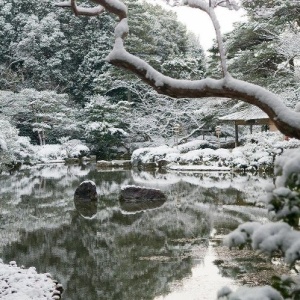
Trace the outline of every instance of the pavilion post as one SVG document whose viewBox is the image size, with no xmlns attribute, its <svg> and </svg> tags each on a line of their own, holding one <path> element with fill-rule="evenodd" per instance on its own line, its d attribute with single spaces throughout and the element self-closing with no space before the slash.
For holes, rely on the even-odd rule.
<svg viewBox="0 0 300 300">
<path fill-rule="evenodd" d="M 235 147 L 239 146 L 238 145 L 238 137 L 239 139 L 238 134 L 238 125 L 236 121 L 235 122 Z"/>
</svg>

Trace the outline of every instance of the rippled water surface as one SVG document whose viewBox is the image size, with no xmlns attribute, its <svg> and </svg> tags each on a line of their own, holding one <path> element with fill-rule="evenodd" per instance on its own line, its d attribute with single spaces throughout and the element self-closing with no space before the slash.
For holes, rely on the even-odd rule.
<svg viewBox="0 0 300 300">
<path fill-rule="evenodd" d="M 50 272 L 65 288 L 63 299 L 71 300 L 82 299 L 95 300 L 104 299 L 133 300 L 144 299 L 167 300 L 184 299 L 188 300 L 201 299 L 214 299 L 219 288 L 225 285 L 234 285 L 233 279 L 221 276 L 218 268 L 214 263 L 216 256 L 212 233 L 223 234 L 228 232 L 243 221 L 266 219 L 266 211 L 249 204 L 259 199 L 264 193 L 264 185 L 272 182 L 272 178 L 249 174 L 241 176 L 228 173 L 172 173 L 140 172 L 129 170 L 98 170 L 93 166 L 67 166 L 59 165 L 38 166 L 12 174 L 0 174 L 0 256 L 5 262 L 16 260 L 18 265 L 35 266 L 38 272 Z M 131 184 L 161 189 L 167 196 L 167 200 L 162 206 L 143 211 L 128 212 L 122 210 L 118 200 L 121 187 Z M 86 179 L 96 182 L 99 199 L 97 205 L 82 208 L 75 205 L 73 199 L 75 190 L 80 183 Z"/>
</svg>

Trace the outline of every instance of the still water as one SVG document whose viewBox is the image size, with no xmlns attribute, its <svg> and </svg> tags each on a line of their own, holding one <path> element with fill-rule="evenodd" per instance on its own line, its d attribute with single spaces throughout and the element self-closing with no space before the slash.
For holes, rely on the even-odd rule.
<svg viewBox="0 0 300 300">
<path fill-rule="evenodd" d="M 98 170 L 93 166 L 67 166 L 59 164 L 53 165 L 38 166 L 11 174 L 0 174 L 0 257 L 6 262 L 13 260 L 26 267 L 35 266 L 38 272 L 50 272 L 65 288 L 63 299 L 68 300 L 128 300 L 140 300 L 215 299 L 218 289 L 225 285 L 234 286 L 234 279 L 222 276 L 214 262 L 217 257 L 215 251 L 214 236 L 227 233 L 243 222 L 250 220 L 264 220 L 267 216 L 266 211 L 250 204 L 254 201 L 259 201 L 264 194 L 264 186 L 273 181 L 270 177 L 248 174 L 242 176 L 230 173 L 171 173 L 141 172 L 130 170 Z M 128 184 L 162 189 L 169 199 L 161 206 L 142 211 L 123 211 L 118 201 L 120 189 Z M 93 180 L 96 184 L 99 197 L 97 205 L 83 208 L 75 206 L 73 199 L 75 189 L 83 180 Z"/>
</svg>

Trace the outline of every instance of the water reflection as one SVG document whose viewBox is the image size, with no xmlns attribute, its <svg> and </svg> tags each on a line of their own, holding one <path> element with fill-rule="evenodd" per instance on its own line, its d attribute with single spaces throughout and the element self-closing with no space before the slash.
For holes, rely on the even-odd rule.
<svg viewBox="0 0 300 300">
<path fill-rule="evenodd" d="M 215 174 L 211 176 L 169 173 L 168 174 L 125 171 L 99 171 L 91 167 L 54 165 L 37 167 L 13 174 L 0 176 L 1 196 L 0 227 L 0 255 L 5 261 L 14 260 L 26 266 L 36 266 L 39 272 L 50 272 L 65 286 L 64 299 L 72 300 L 81 299 L 154 299 L 162 295 L 169 295 L 167 299 L 173 299 L 174 282 L 189 285 L 189 278 L 197 278 L 197 274 L 210 270 L 217 272 L 216 267 L 211 266 L 212 250 L 208 245 L 208 238 L 213 226 L 220 230 L 226 230 L 242 221 L 260 216 L 265 218 L 265 212 L 249 205 L 253 192 L 257 194 L 266 182 L 272 180 L 255 177 L 235 177 L 231 174 Z M 124 213 L 119 204 L 119 193 L 122 186 L 132 184 L 155 188 L 161 188 L 169 199 L 160 207 L 135 213 Z M 81 207 L 73 202 L 74 190 L 84 180 L 93 180 L 96 184 L 99 197 L 97 206 Z M 196 284 L 191 286 L 191 294 L 198 295 L 200 287 Z M 195 249 L 204 249 L 195 256 Z M 205 264 L 194 266 L 204 260 Z M 200 266 L 205 266 L 200 273 Z"/>
<path fill-rule="evenodd" d="M 171 284 L 171 291 L 168 295 L 156 297 L 154 300 L 180 300 L 184 299 L 203 300 L 209 300 L 216 299 L 216 291 L 220 289 L 220 287 L 227 286 L 232 288 L 236 287 L 233 280 L 229 278 L 222 277 L 218 268 L 214 263 L 217 258 L 213 245 L 210 243 L 208 246 L 207 251 L 204 257 L 203 261 L 196 263 L 192 268 L 190 276 L 179 282 L 177 281 Z M 198 291 L 197 295 L 194 291 Z"/>
</svg>

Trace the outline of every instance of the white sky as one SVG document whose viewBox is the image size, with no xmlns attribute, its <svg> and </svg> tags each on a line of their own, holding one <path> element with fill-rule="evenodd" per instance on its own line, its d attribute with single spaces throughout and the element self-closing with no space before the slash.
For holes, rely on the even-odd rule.
<svg viewBox="0 0 300 300">
<path fill-rule="evenodd" d="M 179 7 L 173 7 L 172 10 L 176 12 L 179 20 L 186 25 L 188 30 L 194 32 L 199 39 L 201 46 L 206 50 L 212 46 L 213 39 L 215 38 L 215 32 L 212 23 L 207 14 L 202 11 L 198 9 L 192 8 L 185 6 L 181 6 Z M 243 15 L 245 14 L 243 10 L 235 11 L 231 11 L 225 8 L 218 7 L 216 10 L 216 13 L 221 26 L 222 33 L 225 33 L 231 31 L 233 27 L 233 23 L 243 19 Z M 164 7 L 170 9 L 170 7 L 165 5 L 161 0 L 154 0 L 155 2 L 160 4 Z"/>
</svg>

